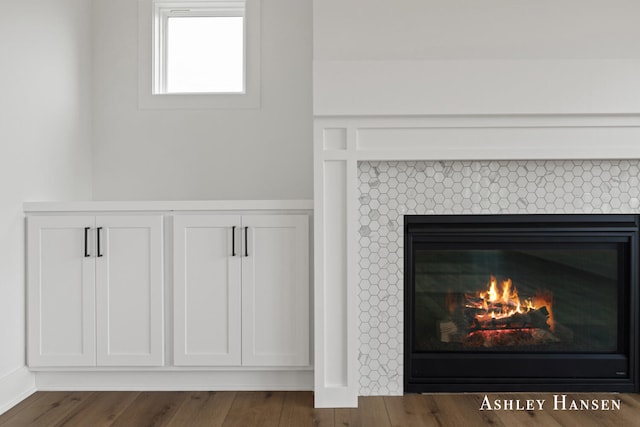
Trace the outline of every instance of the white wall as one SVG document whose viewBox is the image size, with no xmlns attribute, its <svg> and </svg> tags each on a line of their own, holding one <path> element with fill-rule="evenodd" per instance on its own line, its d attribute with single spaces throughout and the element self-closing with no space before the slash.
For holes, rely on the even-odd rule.
<svg viewBox="0 0 640 427">
<path fill-rule="evenodd" d="M 260 109 L 162 110 L 139 110 L 137 102 L 138 32 L 137 2 L 130 0 L 94 0 L 93 20 L 94 24 L 94 127 L 93 131 L 94 194 L 95 200 L 210 199 L 247 199 L 312 198 L 312 108 L 311 93 L 312 29 L 311 0 L 262 0 L 262 99 Z"/>
<path fill-rule="evenodd" d="M 21 203 L 26 200 L 50 200 L 89 199 L 91 195 L 90 116 L 90 2 L 86 0 L 46 0 L 8 1 L 2 0 L 0 18 L 0 165 L 0 413 L 5 402 L 1 401 L 4 381 L 14 372 L 25 366 L 25 305 L 24 216 Z"/>
<path fill-rule="evenodd" d="M 504 0 L 401 0 L 391 3 L 385 0 L 316 0 L 314 4 L 314 114 L 319 115 L 521 114 L 640 114 L 640 50 L 636 47 L 640 36 L 640 2 L 629 0 L 540 0 L 536 1 Z"/>
</svg>

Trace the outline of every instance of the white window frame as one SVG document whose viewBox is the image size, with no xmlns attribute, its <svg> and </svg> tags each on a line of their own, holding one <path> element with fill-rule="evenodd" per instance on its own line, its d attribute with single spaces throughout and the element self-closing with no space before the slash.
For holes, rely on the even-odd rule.
<svg viewBox="0 0 640 427">
<path fill-rule="evenodd" d="M 178 109 L 182 108 L 195 109 L 220 108 L 258 108 L 260 104 L 260 0 L 139 0 L 139 43 L 138 104 L 141 109 Z M 244 91 L 235 93 L 166 93 L 166 64 L 164 60 L 166 56 L 166 28 L 168 18 L 173 16 L 244 16 Z"/>
</svg>

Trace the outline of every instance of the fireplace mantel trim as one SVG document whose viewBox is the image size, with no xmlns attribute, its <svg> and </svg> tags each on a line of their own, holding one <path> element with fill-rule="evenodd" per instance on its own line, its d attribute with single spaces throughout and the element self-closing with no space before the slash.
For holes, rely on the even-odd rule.
<svg viewBox="0 0 640 427">
<path fill-rule="evenodd" d="M 370 160 L 509 160 L 640 159 L 640 118 L 636 116 L 450 116 L 398 117 L 316 117 L 314 125 L 315 294 L 315 407 L 356 407 L 358 395 L 358 372 L 357 293 L 359 270 L 357 231 L 358 223 L 358 162 Z"/>
</svg>

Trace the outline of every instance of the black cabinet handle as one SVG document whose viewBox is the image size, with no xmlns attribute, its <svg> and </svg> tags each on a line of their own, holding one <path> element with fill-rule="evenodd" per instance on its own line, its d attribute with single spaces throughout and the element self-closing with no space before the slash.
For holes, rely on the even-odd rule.
<svg viewBox="0 0 640 427">
<path fill-rule="evenodd" d="M 84 230 L 84 257 L 90 257 L 90 255 L 88 251 L 88 232 L 90 229 L 90 227 L 85 227 Z"/>
<path fill-rule="evenodd" d="M 102 227 L 98 227 L 97 230 L 97 257 L 102 257 L 103 255 L 101 252 L 101 237 L 100 239 Z"/>
<path fill-rule="evenodd" d="M 245 257 L 248 257 L 248 227 L 244 227 L 245 229 Z"/>
<path fill-rule="evenodd" d="M 236 226 L 233 226 L 232 229 L 232 256 L 234 257 L 236 256 L 235 247 L 235 236 Z"/>
</svg>

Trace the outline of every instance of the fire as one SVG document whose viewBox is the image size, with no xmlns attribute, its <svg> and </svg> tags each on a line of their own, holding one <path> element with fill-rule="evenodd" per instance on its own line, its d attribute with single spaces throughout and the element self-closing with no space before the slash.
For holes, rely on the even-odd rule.
<svg viewBox="0 0 640 427">
<path fill-rule="evenodd" d="M 528 314 L 543 314 L 546 325 L 551 332 L 555 330 L 552 309 L 552 294 L 547 291 L 540 291 L 534 297 L 521 300 L 515 286 L 510 279 L 503 281 L 499 290 L 497 278 L 491 275 L 487 290 L 479 292 L 475 295 L 465 294 L 466 300 L 466 307 L 474 310 L 475 316 L 475 328 L 482 329 L 521 329 L 532 326 Z M 533 322 L 539 319 L 534 318 Z"/>
</svg>

